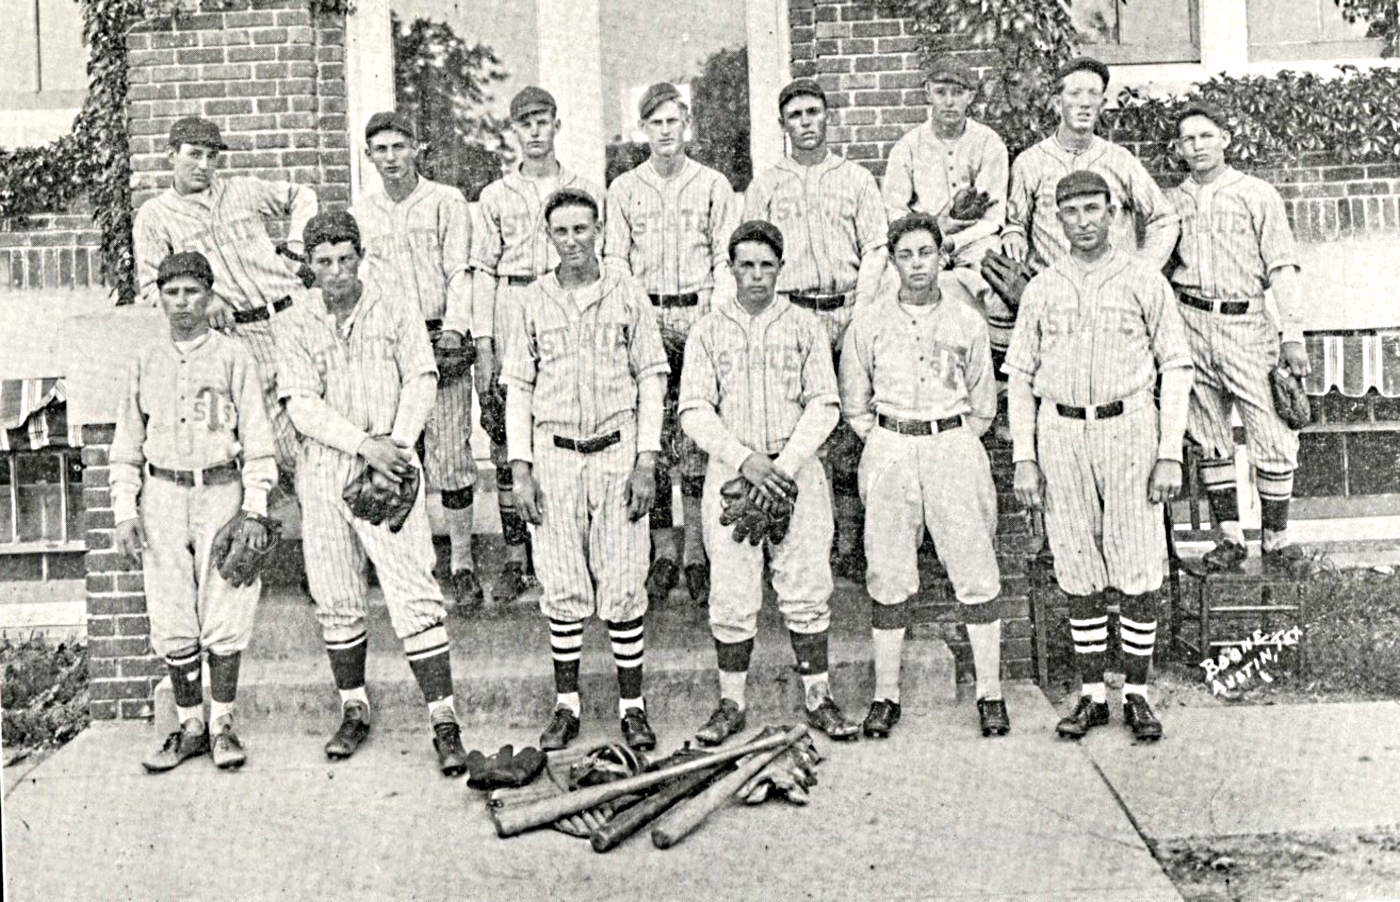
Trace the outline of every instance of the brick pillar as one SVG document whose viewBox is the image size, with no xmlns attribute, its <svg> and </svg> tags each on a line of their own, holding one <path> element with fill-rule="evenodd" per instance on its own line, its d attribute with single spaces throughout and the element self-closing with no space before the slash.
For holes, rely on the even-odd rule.
<svg viewBox="0 0 1400 902">
<path fill-rule="evenodd" d="M 149 628 L 141 569 L 122 562 L 114 549 L 114 519 L 109 488 L 108 451 L 115 431 L 112 425 L 88 425 L 83 427 L 84 509 L 87 548 L 86 567 L 87 625 L 89 641 L 90 708 L 93 719 L 129 719 L 150 717 L 153 686 L 164 673 L 164 664 L 150 651 Z"/>
</svg>

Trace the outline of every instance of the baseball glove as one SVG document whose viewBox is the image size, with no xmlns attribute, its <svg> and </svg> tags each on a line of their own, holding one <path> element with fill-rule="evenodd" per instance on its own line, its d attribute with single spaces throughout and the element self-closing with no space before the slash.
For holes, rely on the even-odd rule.
<svg viewBox="0 0 1400 902">
<path fill-rule="evenodd" d="M 1301 380 L 1283 367 L 1274 367 L 1268 373 L 1275 411 L 1291 430 L 1297 431 L 1310 424 L 1312 420 L 1310 401 L 1303 388 Z"/>
<path fill-rule="evenodd" d="M 990 199 L 987 192 L 969 186 L 962 189 L 954 196 L 948 212 L 949 217 L 955 220 L 968 221 L 974 221 L 980 219 L 991 205 Z"/>
<path fill-rule="evenodd" d="M 306 289 L 314 287 L 316 276 L 303 256 L 296 253 L 289 248 L 286 242 L 280 242 L 275 245 L 275 253 L 297 264 L 297 276 Z"/>
<path fill-rule="evenodd" d="M 251 585 L 258 579 L 268 557 L 281 540 L 281 523 L 275 519 L 240 510 L 216 532 L 211 548 L 211 564 L 231 586 L 239 588 Z"/>
<path fill-rule="evenodd" d="M 635 776 L 643 771 L 646 763 L 626 745 L 613 743 L 595 747 L 570 766 L 567 776 L 568 792 L 584 787 L 600 785 Z M 571 836 L 586 838 L 598 827 L 606 823 L 617 813 L 639 800 L 641 796 L 627 795 L 552 823 L 553 828 Z"/>
<path fill-rule="evenodd" d="M 479 790 L 490 790 L 509 787 L 514 788 L 528 785 L 544 770 L 546 759 L 544 753 L 533 747 L 523 748 L 517 753 L 511 744 L 506 744 L 489 757 L 476 750 L 469 752 L 467 758 L 469 775 L 468 787 Z"/>
<path fill-rule="evenodd" d="M 758 804 L 777 794 L 796 804 L 803 805 L 809 801 L 808 789 L 817 784 L 817 766 L 823 759 L 810 736 L 805 736 L 791 745 L 745 783 L 735 794 L 747 804 Z"/>
<path fill-rule="evenodd" d="M 463 335 L 459 346 L 454 348 L 444 347 L 441 343 L 441 332 L 437 332 L 432 335 L 432 347 L 439 374 L 440 383 L 444 384 L 455 381 L 468 373 L 476 358 L 476 350 L 470 332 Z"/>
<path fill-rule="evenodd" d="M 1030 267 L 996 251 L 988 251 L 981 262 L 980 271 L 982 276 L 1014 315 L 1018 309 L 1023 292 L 1033 275 Z"/>
<path fill-rule="evenodd" d="M 365 465 L 352 477 L 343 490 L 342 497 L 354 516 L 368 521 L 373 525 L 387 524 L 391 532 L 399 532 L 416 502 L 420 476 L 415 466 L 399 485 L 395 486 L 380 474 Z"/>
<path fill-rule="evenodd" d="M 492 384 L 486 393 L 479 397 L 480 411 L 480 425 L 495 445 L 504 446 L 506 442 L 505 390 L 498 382 Z"/>
<path fill-rule="evenodd" d="M 743 477 L 737 477 L 721 486 L 722 511 L 719 523 L 724 526 L 733 526 L 732 538 L 736 542 L 748 541 L 750 545 L 758 546 L 766 539 L 776 545 L 783 541 L 789 529 L 795 497 L 786 497 L 778 501 L 770 501 Z"/>
</svg>

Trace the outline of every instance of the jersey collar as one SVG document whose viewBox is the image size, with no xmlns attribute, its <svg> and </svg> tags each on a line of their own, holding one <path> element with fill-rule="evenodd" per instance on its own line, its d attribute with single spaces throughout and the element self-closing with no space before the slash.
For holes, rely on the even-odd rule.
<svg viewBox="0 0 1400 902">
<path fill-rule="evenodd" d="M 824 172 L 837 168 L 846 160 L 828 147 L 828 154 L 821 162 L 811 166 L 806 166 L 800 163 L 790 156 L 785 156 L 776 164 L 779 169 L 798 175 L 814 172 Z"/>
<path fill-rule="evenodd" d="M 697 174 L 699 170 L 699 164 L 692 158 L 687 155 L 683 165 L 673 178 L 667 179 L 658 172 L 650 157 L 635 168 L 638 178 L 661 191 L 677 190 Z"/>
<path fill-rule="evenodd" d="M 1196 196 L 1208 192 L 1215 192 L 1234 183 L 1243 177 L 1243 173 L 1227 164 L 1225 171 L 1215 180 L 1207 184 L 1198 183 L 1188 174 L 1181 184 L 1181 189 L 1189 195 Z"/>
<path fill-rule="evenodd" d="M 728 299 L 716 308 L 746 332 L 753 326 L 765 326 L 782 316 L 792 306 L 786 294 L 777 292 L 773 301 L 762 313 L 755 315 L 748 314 L 739 303 L 737 297 Z"/>
<path fill-rule="evenodd" d="M 600 279 L 591 285 L 576 289 L 564 288 L 558 278 L 556 269 L 536 282 L 551 301 L 570 310 L 578 311 L 588 309 L 599 303 L 618 286 L 619 275 L 604 264 L 600 269 Z M 572 294 L 581 291 L 586 292 L 584 307 L 580 308 Z"/>
</svg>

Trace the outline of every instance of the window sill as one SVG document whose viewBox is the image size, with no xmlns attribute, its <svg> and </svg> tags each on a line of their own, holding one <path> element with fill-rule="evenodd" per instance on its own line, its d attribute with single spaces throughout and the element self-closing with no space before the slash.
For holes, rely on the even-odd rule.
<svg viewBox="0 0 1400 902">
<path fill-rule="evenodd" d="M 86 543 L 80 540 L 65 542 L 31 542 L 0 544 L 0 555 L 10 555 L 52 553 L 81 553 L 87 551 Z"/>
</svg>

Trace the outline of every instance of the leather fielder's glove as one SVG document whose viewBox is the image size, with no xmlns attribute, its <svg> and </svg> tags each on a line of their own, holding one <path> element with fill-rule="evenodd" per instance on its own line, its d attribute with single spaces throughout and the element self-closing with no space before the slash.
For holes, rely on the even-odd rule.
<svg viewBox="0 0 1400 902">
<path fill-rule="evenodd" d="M 1275 410 L 1286 425 L 1292 430 L 1297 431 L 1310 424 L 1312 420 L 1310 401 L 1301 384 L 1301 380 L 1283 367 L 1273 367 L 1269 373 L 1269 381 Z"/>
<path fill-rule="evenodd" d="M 467 783 L 470 788 L 481 790 L 525 786 L 534 780 L 543 771 L 546 761 L 545 754 L 535 747 L 527 747 L 516 752 L 511 744 L 506 744 L 489 757 L 476 750 L 469 752 L 467 758 L 469 775 Z"/>
<path fill-rule="evenodd" d="M 974 221 L 980 219 L 991 205 L 991 201 L 987 192 L 969 186 L 962 189 L 954 196 L 948 212 L 949 217 L 955 220 L 968 221 Z"/>
<path fill-rule="evenodd" d="M 808 789 L 817 784 L 817 765 L 822 759 L 810 736 L 804 736 L 781 753 L 742 786 L 735 794 L 749 804 L 759 804 L 775 793 L 783 796 L 795 804 L 806 804 L 809 799 Z"/>
<path fill-rule="evenodd" d="M 780 544 L 786 536 L 790 523 L 796 495 L 775 501 L 768 499 L 742 476 L 730 480 L 721 487 L 721 501 L 723 509 L 720 519 L 721 526 L 733 525 L 733 540 L 757 546 L 767 539 L 774 544 Z"/>
<path fill-rule="evenodd" d="M 1024 263 L 1019 263 L 1007 256 L 996 251 L 988 251 L 981 261 L 980 271 L 982 276 L 1010 310 L 1014 315 L 1019 308 L 1022 295 L 1033 274 L 1029 266 Z"/>
<path fill-rule="evenodd" d="M 216 531 L 211 548 L 211 564 L 230 585 L 239 588 L 250 585 L 258 579 L 267 558 L 281 540 L 281 523 L 274 519 L 241 510 Z"/>
<path fill-rule="evenodd" d="M 314 286 L 316 277 L 314 273 L 303 256 L 296 253 L 289 248 L 286 242 L 280 242 L 275 245 L 276 253 L 297 264 L 297 276 L 307 290 Z"/>
<path fill-rule="evenodd" d="M 343 490 L 342 497 L 354 516 L 368 521 L 373 525 L 387 524 L 391 532 L 399 532 L 417 500 L 420 475 L 416 466 L 408 474 L 397 487 L 366 465 L 352 477 Z"/>
<path fill-rule="evenodd" d="M 498 383 L 493 383 L 485 394 L 479 398 L 480 410 L 480 425 L 493 442 L 498 445 L 506 445 L 505 391 Z"/>
<path fill-rule="evenodd" d="M 475 346 L 469 331 L 462 338 L 460 345 L 455 348 L 445 348 L 440 344 L 441 333 L 434 334 L 432 338 L 432 347 L 439 374 L 440 383 L 444 384 L 457 380 L 468 373 L 476 358 Z"/>
</svg>

